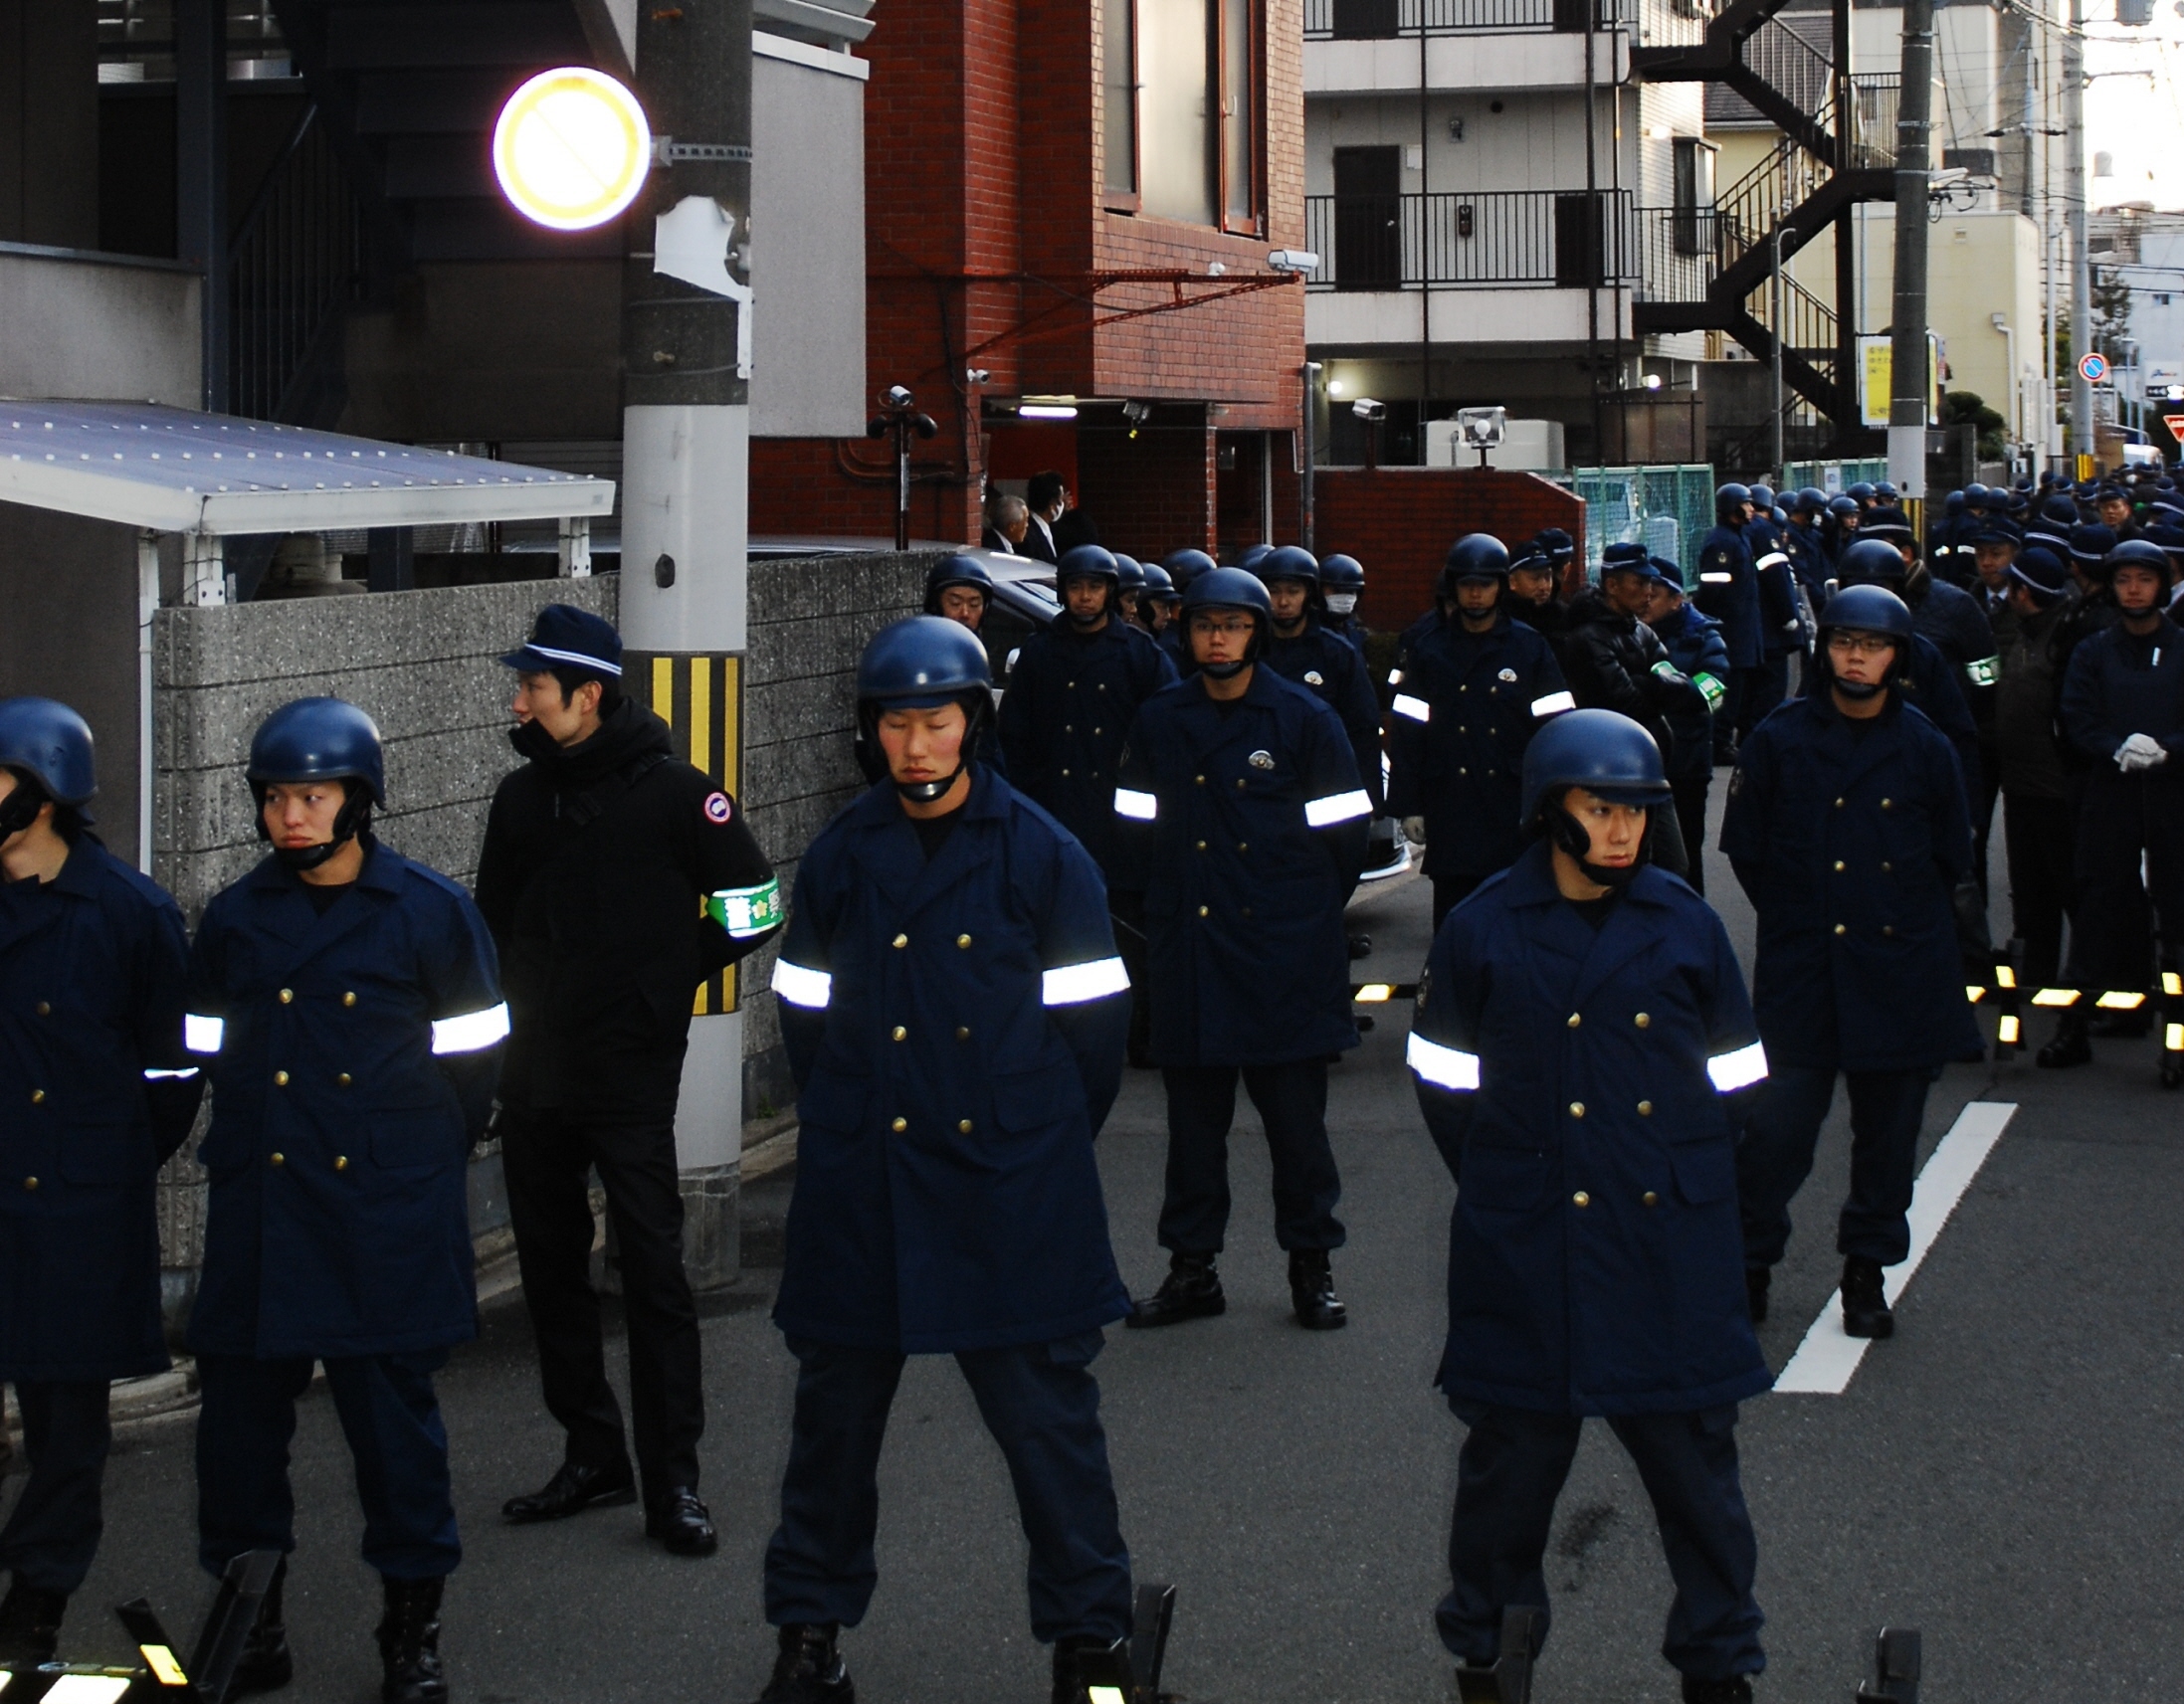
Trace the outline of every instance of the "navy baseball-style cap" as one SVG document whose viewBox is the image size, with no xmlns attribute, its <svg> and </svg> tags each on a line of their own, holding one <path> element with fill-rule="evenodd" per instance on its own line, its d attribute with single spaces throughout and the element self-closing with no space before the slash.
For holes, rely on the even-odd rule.
<svg viewBox="0 0 2184 1704">
<path fill-rule="evenodd" d="M 523 672 L 544 672 L 566 667 L 618 678 L 622 673 L 622 641 L 616 629 L 602 618 L 568 605 L 550 604 L 539 611 L 529 638 L 522 647 L 501 657 L 502 663 Z"/>
<path fill-rule="evenodd" d="M 2035 545 L 2024 552 L 2009 568 L 2010 577 L 2026 585 L 2043 600 L 2051 601 L 2064 595 L 2070 583 L 2069 571 L 2061 559 L 2044 546 Z"/>
</svg>

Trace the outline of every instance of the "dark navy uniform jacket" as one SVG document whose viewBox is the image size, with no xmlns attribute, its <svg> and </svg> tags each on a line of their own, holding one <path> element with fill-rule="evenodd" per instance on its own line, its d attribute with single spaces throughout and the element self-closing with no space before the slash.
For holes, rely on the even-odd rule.
<svg viewBox="0 0 2184 1704">
<path fill-rule="evenodd" d="M 1321 626 L 1316 617 L 1307 616 L 1302 632 L 1291 639 L 1273 634 L 1261 660 L 1276 672 L 1312 692 L 1336 712 L 1349 738 L 1359 775 L 1377 813 L 1383 808 L 1379 707 L 1360 647 Z"/>
<path fill-rule="evenodd" d="M 1433 616 L 1412 630 L 1398 655 L 1389 727 L 1390 780 L 1388 810 L 1394 817 L 1423 816 L 1428 829 L 1424 872 L 1430 877 L 1480 876 L 1506 866 L 1523 845 L 1517 819 L 1523 754 L 1542 719 L 1576 705 L 1546 638 L 1503 612 L 1486 635 L 1466 633 L 1460 618 Z"/>
<path fill-rule="evenodd" d="M 798 1170 L 788 1221 L 786 1261 L 773 1318 L 784 1333 L 833 1344 L 930 1353 L 1048 1342 L 1093 1330 L 1129 1312 L 1113 1259 L 1092 1142 L 1118 1089 L 1128 1020 L 1127 979 L 1114 949 L 1103 877 L 1082 846 L 1047 813 L 982 766 L 947 838 L 929 861 L 891 784 L 876 786 L 835 817 L 802 857 L 774 980 L 785 1045 L 801 1092 Z"/>
<path fill-rule="evenodd" d="M 1132 719 L 1144 701 L 1177 678 L 1176 666 L 1146 632 L 1113 613 L 1099 631 L 1088 636 L 1074 628 L 1066 612 L 1025 644 L 1011 670 L 998 721 L 1008 774 L 1016 788 L 1048 811 L 1083 844 L 1103 870 L 1112 874 L 1114 851 L 1112 802 L 1117 762 Z"/>
<path fill-rule="evenodd" d="M 2118 624 L 2094 633 L 2073 651 L 2062 692 L 2062 719 L 2066 735 L 2081 752 L 2111 766 L 2116 749 L 2133 733 L 2148 735 L 2172 753 L 2170 761 L 2137 773 L 2153 784 L 2184 784 L 2184 631 L 2165 614 L 2152 636 L 2133 636 Z"/>
<path fill-rule="evenodd" d="M 1801 526 L 1793 522 L 1781 531 L 1781 546 L 1789 558 L 1794 578 L 1805 590 L 1812 605 L 1816 607 L 1824 601 L 1826 581 L 1832 572 L 1833 566 L 1822 530 L 1817 526 Z"/>
<path fill-rule="evenodd" d="M 467 1211 L 467 1160 L 489 1122 L 502 1040 L 509 1030 L 493 941 L 477 908 L 459 884 L 370 841 L 361 874 L 321 918 L 299 878 L 271 857 L 213 899 L 192 949 L 185 1043 L 208 1064 L 214 1095 L 212 1125 L 198 1153 L 211 1178 L 203 1270 L 188 1335 L 197 1352 L 264 1357 L 381 1355 L 444 1346 L 476 1335 L 474 1260 Z"/>
<path fill-rule="evenodd" d="M 1692 596 L 1701 611 L 1720 622 L 1732 668 L 1756 668 L 1764 662 L 1764 638 L 1758 574 L 1751 551 L 1738 528 L 1718 523 L 1704 536 L 1699 549 L 1698 584 Z"/>
<path fill-rule="evenodd" d="M 1343 911 L 1363 865 L 1371 811 L 1342 723 L 1325 704 L 1265 666 L 1255 666 L 1245 695 L 1225 706 L 1208 698 L 1198 675 L 1148 701 L 1133 726 L 1111 806 L 1122 829 L 1117 888 L 1143 894 L 1147 929 L 1151 1057 L 1162 1065 L 1257 1065 L 1314 1059 L 1356 1045 Z"/>
<path fill-rule="evenodd" d="M 1962 773 L 1950 742 L 1923 714 L 1893 694 L 1879 718 L 1863 723 L 1845 717 L 1818 691 L 1777 707 L 1743 742 L 1730 784 L 1720 845 L 1756 911 L 1757 945 L 1753 990 L 1760 1031 L 1773 1063 L 1855 1070 L 1931 1068 L 1980 1045 L 1965 994 L 1951 892 L 1972 868 L 1972 843 Z"/>
<path fill-rule="evenodd" d="M 10 1381 L 102 1381 L 157 1372 L 168 1366 L 162 1331 L 154 1188 L 158 1168 L 186 1137 L 204 1089 L 198 1072 L 181 1048 L 187 938 L 173 899 L 87 836 L 76 841 L 54 881 L 0 881 L 0 1377 Z"/>
<path fill-rule="evenodd" d="M 1688 601 L 1654 627 L 1677 669 L 1700 687 L 1706 706 L 1666 712 L 1666 718 L 1672 734 L 1672 749 L 1668 757 L 1668 772 L 1672 780 L 1710 778 L 1712 763 L 1712 708 L 1720 703 L 1729 666 L 1718 624 Z M 1689 849 L 1693 856 L 1700 849 Z"/>
<path fill-rule="evenodd" d="M 1980 771 L 1981 754 L 1980 731 L 1967 702 L 1965 690 L 1958 683 L 1962 676 L 1930 639 L 1914 631 L 1907 672 L 1910 690 L 1904 696 L 1942 732 L 1954 750 L 1965 778 L 1968 802 Z M 1812 697 L 1825 685 L 1825 677 L 1817 667 L 1804 670 L 1799 696 Z"/>
<path fill-rule="evenodd" d="M 1537 842 L 1506 871 L 1490 879 L 1447 916 L 1430 952 L 1407 1053 L 1427 1125 L 1460 1187 L 1451 1227 L 1449 1334 L 1436 1383 L 1452 1397 L 1494 1406 L 1567 1415 L 1690 1412 L 1737 1402 L 1771 1385 L 1746 1312 L 1732 1118 L 1723 1098 L 1767 1073 L 1740 972 L 1720 920 L 1681 878 L 1650 866 L 1638 874 L 1597 931 L 1558 892 L 1547 846 Z"/>
</svg>

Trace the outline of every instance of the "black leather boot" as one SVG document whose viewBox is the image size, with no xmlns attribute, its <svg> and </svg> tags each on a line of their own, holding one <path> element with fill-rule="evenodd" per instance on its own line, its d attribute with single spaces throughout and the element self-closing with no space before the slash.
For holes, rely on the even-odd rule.
<svg viewBox="0 0 2184 1704">
<path fill-rule="evenodd" d="M 2074 1009 L 2065 1013 L 2053 1040 L 2037 1051 L 2036 1063 L 2043 1068 L 2069 1068 L 2092 1063 L 2093 1056 L 2088 1038 L 2088 1024 L 2085 1016 Z"/>
<path fill-rule="evenodd" d="M 1117 1692 L 1126 1704 L 1133 1693 L 1127 1640 L 1108 1641 L 1095 1635 L 1066 1635 L 1056 1641 L 1053 1657 L 1052 1704 L 1107 1704 L 1092 1697 L 1092 1687 Z"/>
<path fill-rule="evenodd" d="M 1745 1273 L 1749 1318 L 1755 1326 L 1765 1322 L 1768 1316 L 1771 1267 L 1747 1267 Z"/>
<path fill-rule="evenodd" d="M 1710 1679 L 1700 1679 L 1688 1676 L 1683 1677 L 1682 1696 L 1685 1704 L 1751 1704 L 1754 1695 L 1749 1675 L 1737 1675 Z"/>
<path fill-rule="evenodd" d="M 29 1587 L 14 1576 L 4 1599 L 0 1599 L 0 1660 L 29 1664 L 49 1662 L 56 1657 L 58 1634 L 70 1597 L 66 1593 Z"/>
<path fill-rule="evenodd" d="M 246 1640 L 229 1688 L 229 1697 L 272 1691 L 290 1684 L 295 1667 L 285 1628 L 284 1594 L 287 1565 L 285 1556 L 277 1567 Z"/>
<path fill-rule="evenodd" d="M 855 1688 L 836 1647 L 839 1624 L 830 1623 L 789 1623 L 778 1628 L 778 1654 L 770 1681 L 760 1696 L 759 1704 L 855 1704 Z"/>
<path fill-rule="evenodd" d="M 1310 1330 L 1334 1330 L 1346 1326 L 1346 1307 L 1335 1295 L 1328 1252 L 1324 1250 L 1292 1250 L 1290 1255 L 1289 1272 L 1294 1314 L 1299 1324 Z"/>
<path fill-rule="evenodd" d="M 1846 1257 L 1841 1284 L 1841 1292 L 1845 1331 L 1849 1336 L 1884 1340 L 1892 1335 L 1893 1319 L 1885 1294 L 1883 1267 L 1877 1260 L 1854 1255 Z"/>
<path fill-rule="evenodd" d="M 1226 1303 L 1213 1254 L 1178 1253 L 1171 1254 L 1170 1272 L 1153 1296 L 1135 1301 L 1124 1323 L 1130 1328 L 1154 1328 L 1225 1313 Z"/>
<path fill-rule="evenodd" d="M 383 1577 L 384 1611 L 376 1632 L 383 1668 L 382 1693 L 383 1704 L 445 1704 L 448 1694 L 439 1651 L 440 1617 L 444 1579 L 398 1580 Z"/>
</svg>

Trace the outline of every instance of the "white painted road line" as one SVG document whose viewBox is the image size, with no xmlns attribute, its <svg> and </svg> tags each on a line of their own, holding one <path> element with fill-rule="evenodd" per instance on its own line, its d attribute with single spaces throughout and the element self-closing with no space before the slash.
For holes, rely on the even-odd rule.
<svg viewBox="0 0 2184 1704">
<path fill-rule="evenodd" d="M 1918 1176 L 1909 1213 L 1910 1247 L 1907 1259 L 1886 1271 L 1886 1294 L 1892 1309 L 2017 1109 L 2016 1103 L 1968 1102 Z M 1834 1293 L 1773 1385 L 1775 1393 L 1840 1395 L 1847 1389 L 1872 1341 L 1851 1337 L 1844 1331 L 1839 1297 Z"/>
</svg>

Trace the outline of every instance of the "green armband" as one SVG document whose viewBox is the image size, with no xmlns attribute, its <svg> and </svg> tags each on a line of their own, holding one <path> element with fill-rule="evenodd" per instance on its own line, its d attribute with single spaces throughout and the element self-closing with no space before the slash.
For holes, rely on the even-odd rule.
<svg viewBox="0 0 2184 1704">
<path fill-rule="evenodd" d="M 1691 678 L 1706 700 L 1709 713 L 1717 711 L 1725 696 L 1725 687 L 1718 678 L 1704 671 L 1694 672 Z"/>
<path fill-rule="evenodd" d="M 1672 662 L 1663 660 L 1655 663 L 1652 666 L 1652 671 L 1657 677 L 1668 678 L 1677 672 Z"/>
<path fill-rule="evenodd" d="M 1966 675 L 1972 684 L 1979 687 L 1990 687 L 1996 684 L 1999 671 L 1999 657 L 1991 656 L 1968 663 L 1964 666 Z"/>
<path fill-rule="evenodd" d="M 720 925 L 732 939 L 746 939 L 765 933 L 778 925 L 784 914 L 778 879 L 770 877 L 756 886 L 716 891 L 705 899 L 705 914 Z"/>
</svg>

